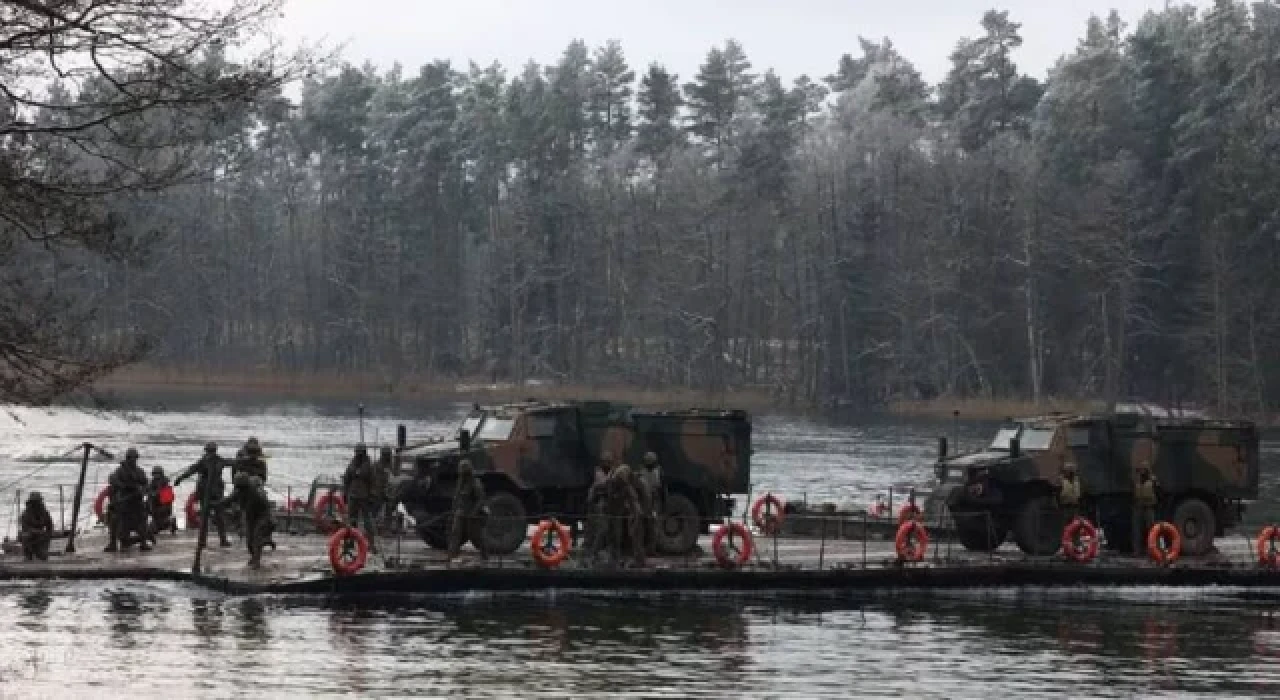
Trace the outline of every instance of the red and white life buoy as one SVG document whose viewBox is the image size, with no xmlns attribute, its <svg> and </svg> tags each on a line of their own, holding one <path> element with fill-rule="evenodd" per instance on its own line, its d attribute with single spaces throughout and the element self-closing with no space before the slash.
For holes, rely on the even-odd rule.
<svg viewBox="0 0 1280 700">
<path fill-rule="evenodd" d="M 1077 517 L 1065 527 L 1062 538 L 1062 547 L 1064 554 L 1068 559 L 1080 563 L 1086 563 L 1093 560 L 1097 556 L 1099 549 L 1099 540 L 1096 527 L 1089 521 L 1082 517 Z"/>
<path fill-rule="evenodd" d="M 1151 529 L 1147 537 L 1148 553 L 1154 562 L 1164 565 L 1171 564 L 1179 558 L 1181 551 L 1182 539 L 1180 533 L 1174 525 L 1164 521 L 1156 523 Z"/>
<path fill-rule="evenodd" d="M 712 549 L 716 560 L 721 567 L 728 568 L 737 568 L 746 564 L 750 559 L 753 552 L 753 541 L 749 531 L 740 523 L 734 522 L 723 526 L 717 530 L 712 539 Z M 741 545 L 734 545 L 735 540 L 741 542 Z"/>
<path fill-rule="evenodd" d="M 1256 546 L 1259 564 L 1265 567 L 1274 569 L 1280 567 L 1280 527 L 1269 525 L 1262 529 L 1257 539 Z"/>
<path fill-rule="evenodd" d="M 329 560 L 334 571 L 341 576 L 352 575 L 361 570 L 366 563 L 369 551 L 369 544 L 367 538 L 359 529 L 351 527 L 341 527 L 332 534 L 328 542 L 328 552 Z"/>
<path fill-rule="evenodd" d="M 782 500 L 770 493 L 756 500 L 752 508 L 752 522 L 763 534 L 774 535 L 780 532 L 782 523 L 785 517 Z"/>
<path fill-rule="evenodd" d="M 93 510 L 99 521 L 104 521 L 106 508 L 110 499 L 110 487 L 108 486 L 101 490 L 95 499 L 93 506 Z"/>
<path fill-rule="evenodd" d="M 535 529 L 530 539 L 530 548 L 533 559 L 539 566 L 549 569 L 557 567 L 566 559 L 570 551 L 572 539 L 568 528 L 553 519 L 541 521 Z"/>
<path fill-rule="evenodd" d="M 922 561 L 927 551 L 929 540 L 927 531 L 923 524 L 915 520 L 907 520 L 900 525 L 895 536 L 895 550 L 900 560 L 908 562 L 917 562 Z"/>
<path fill-rule="evenodd" d="M 200 507 L 200 497 L 198 492 L 192 492 L 188 497 L 184 509 L 186 517 L 188 529 L 199 529 L 201 520 Z"/>
<path fill-rule="evenodd" d="M 345 500 L 341 494 L 332 491 L 321 495 L 316 499 L 313 514 L 313 518 L 317 528 L 324 532 L 333 532 L 338 526 L 334 513 L 344 518 L 347 512 Z M 331 505 L 333 514 L 329 513 Z"/>
</svg>

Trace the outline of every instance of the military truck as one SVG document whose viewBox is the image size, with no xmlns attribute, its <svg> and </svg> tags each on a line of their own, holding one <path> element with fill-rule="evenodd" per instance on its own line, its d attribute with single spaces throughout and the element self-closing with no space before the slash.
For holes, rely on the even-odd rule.
<svg viewBox="0 0 1280 700">
<path fill-rule="evenodd" d="M 1023 552 L 1040 555 L 1054 554 L 1060 546 L 1063 523 L 1056 496 L 1062 469 L 1067 463 L 1075 464 L 1082 492 L 1080 512 L 1102 527 L 1108 547 L 1122 551 L 1132 550 L 1132 497 L 1137 467 L 1147 464 L 1160 486 L 1156 518 L 1171 521 L 1183 536 L 1183 552 L 1194 556 L 1211 550 L 1214 538 L 1239 522 L 1247 501 L 1257 499 L 1259 480 L 1259 435 L 1253 423 L 1242 421 L 1152 417 L 1144 414 L 1054 415 L 1006 422 L 985 451 L 948 457 L 945 438 L 939 440 L 939 458 L 934 469 L 940 484 L 932 499 L 944 502 L 956 526 L 959 540 L 969 550 L 990 550 L 1000 546 L 1010 534 Z"/>
<path fill-rule="evenodd" d="M 401 465 L 412 465 L 413 476 L 401 486 L 399 499 L 416 522 L 419 535 L 433 548 L 445 547 L 459 460 L 467 458 L 485 486 L 487 513 L 481 532 L 469 533 L 469 539 L 484 552 L 497 554 L 514 552 L 524 540 L 528 524 L 551 515 L 566 524 L 580 524 L 586 518 L 587 494 L 604 451 L 637 469 L 645 452 L 654 451 L 661 465 L 664 488 L 657 541 L 660 552 L 681 555 L 694 549 L 699 534 L 731 513 L 735 502 L 728 495 L 747 493 L 750 478 L 751 422 L 744 411 L 695 409 L 669 412 L 640 412 L 626 404 L 602 401 L 528 402 L 488 407 L 474 406 L 454 437 L 401 448 Z"/>
</svg>

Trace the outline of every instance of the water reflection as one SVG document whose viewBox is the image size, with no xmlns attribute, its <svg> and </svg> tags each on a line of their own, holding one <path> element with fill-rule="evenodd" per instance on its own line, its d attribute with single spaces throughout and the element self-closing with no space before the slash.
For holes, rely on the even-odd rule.
<svg viewBox="0 0 1280 700">
<path fill-rule="evenodd" d="M 221 603 L 197 598 L 191 601 L 192 625 L 194 631 L 199 640 L 199 647 L 206 649 L 218 647 L 218 641 L 223 635 L 223 613 Z"/>
</svg>

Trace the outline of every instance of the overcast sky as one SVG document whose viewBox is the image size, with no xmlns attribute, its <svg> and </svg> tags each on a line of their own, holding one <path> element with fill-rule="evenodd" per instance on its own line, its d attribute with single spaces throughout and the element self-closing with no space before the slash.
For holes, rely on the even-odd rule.
<svg viewBox="0 0 1280 700">
<path fill-rule="evenodd" d="M 948 69 L 947 57 L 960 37 L 978 35 L 981 14 L 992 7 L 1009 10 L 1013 20 L 1021 23 L 1024 44 L 1016 58 L 1023 70 L 1041 78 L 1057 58 L 1073 49 L 1091 12 L 1104 17 L 1114 7 L 1131 27 L 1147 10 L 1164 8 L 1165 0 L 1008 0 L 996 6 L 989 0 L 690 0 L 646 0 L 628 3 L 608 3 L 593 0 L 289 0 L 280 30 L 287 40 L 323 41 L 328 47 L 344 46 L 342 57 L 356 64 L 368 60 L 385 68 L 398 61 L 410 70 L 436 58 L 449 58 L 461 69 L 472 59 L 483 66 L 497 59 L 512 73 L 530 59 L 543 63 L 554 62 L 571 39 L 582 38 L 593 48 L 612 38 L 621 40 L 631 66 L 638 69 L 656 60 L 686 79 L 691 78 L 710 47 L 732 37 L 741 41 L 757 73 L 771 66 L 786 80 L 804 73 L 818 79 L 832 72 L 842 52 L 858 53 L 857 37 L 889 37 L 906 57 L 913 61 L 931 83 L 940 79 Z"/>
</svg>

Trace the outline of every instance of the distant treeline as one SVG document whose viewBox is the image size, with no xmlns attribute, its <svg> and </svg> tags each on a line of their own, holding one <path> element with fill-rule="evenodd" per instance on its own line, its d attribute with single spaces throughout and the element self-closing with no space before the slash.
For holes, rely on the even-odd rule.
<svg viewBox="0 0 1280 700">
<path fill-rule="evenodd" d="M 1132 397 L 1200 401 L 1229 412 L 1273 409 L 1280 366 L 1280 6 L 1222 0 L 1204 12 L 1174 6 L 1126 27 L 1117 16 L 1090 19 L 1077 48 L 1041 82 L 1018 70 L 1019 25 L 1001 11 L 986 14 L 972 37 L 958 41 L 946 79 L 931 87 L 888 40 L 868 41 L 836 62 L 830 76 L 790 80 L 756 68 L 734 40 L 711 50 L 695 76 L 676 76 L 659 64 L 634 69 L 616 42 L 595 49 L 573 41 L 555 65 L 462 67 L 436 61 L 412 73 L 344 65 L 304 84 L 301 101 L 219 116 L 206 155 L 221 177 L 120 204 L 146 242 L 146 265 L 116 265 L 75 281 L 105 301 L 95 333 L 135 326 L 156 337 L 150 361 L 166 366 L 449 378 L 538 379 L 706 389 L 764 387 L 795 403 L 872 403 L 932 397 Z"/>
</svg>

